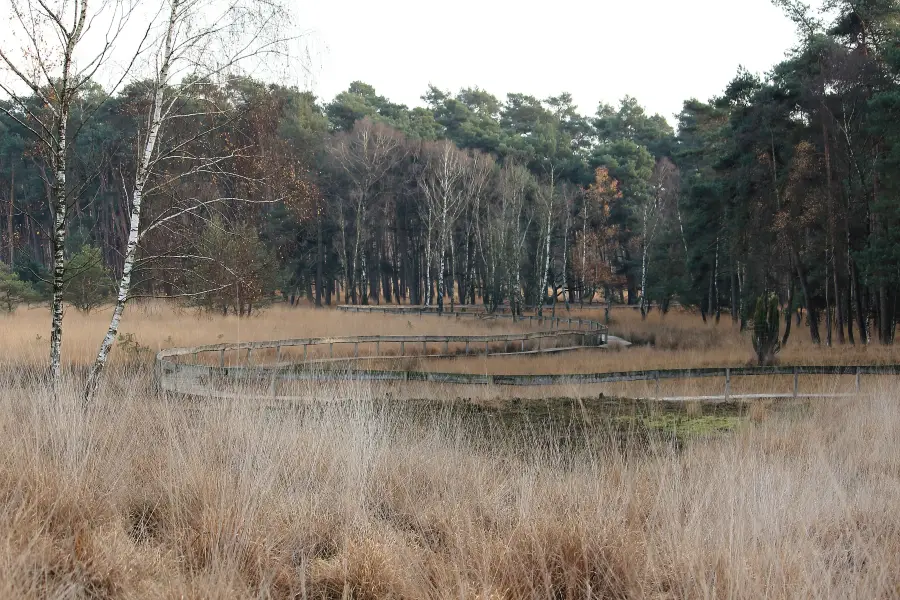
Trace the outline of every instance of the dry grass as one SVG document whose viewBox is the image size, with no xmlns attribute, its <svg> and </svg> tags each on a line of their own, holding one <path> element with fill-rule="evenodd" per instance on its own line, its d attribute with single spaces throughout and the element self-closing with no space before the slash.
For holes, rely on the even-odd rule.
<svg viewBox="0 0 900 600">
<path fill-rule="evenodd" d="M 131 337 L 141 348 L 132 344 L 130 352 L 123 345 L 112 355 L 115 362 L 137 358 L 146 362 L 162 348 L 218 343 L 312 337 L 363 335 L 478 335 L 527 331 L 527 325 L 506 320 L 487 321 L 465 318 L 346 313 L 332 309 L 292 308 L 279 304 L 249 319 L 199 313 L 155 300 L 129 305 L 120 332 Z M 479 356 L 450 360 L 412 361 L 413 367 L 430 370 L 479 373 L 584 373 L 662 368 L 740 366 L 755 362 L 748 333 L 740 333 L 726 317 L 718 324 L 704 324 L 697 315 L 674 309 L 664 317 L 655 311 L 644 321 L 634 309 L 615 309 L 610 332 L 636 343 L 631 348 L 619 350 L 590 349 L 558 355 L 487 357 Z M 0 317 L 0 363 L 43 365 L 46 360 L 49 317 L 45 308 L 35 307 Z M 900 364 L 900 346 L 867 345 L 825 347 L 811 344 L 807 329 L 795 327 L 789 343 L 777 357 L 785 364 Z M 88 364 L 109 321 L 107 311 L 101 310 L 86 316 L 70 308 L 65 315 L 64 360 L 72 364 Z M 560 308 L 556 315 L 603 320 L 602 308 L 573 308 L 570 314 Z"/>
<path fill-rule="evenodd" d="M 540 373 L 587 373 L 652 369 L 748 366 L 756 364 L 749 332 L 741 333 L 726 316 L 717 326 L 712 320 L 704 325 L 699 315 L 676 309 L 663 316 L 656 310 L 643 321 L 638 311 L 629 309 L 614 309 L 612 313 L 611 334 L 633 341 L 634 345 L 626 349 L 588 349 L 562 355 L 489 357 L 483 356 L 451 361 L 429 361 L 423 365 L 429 370 L 458 372 L 519 374 Z M 811 343 L 808 329 L 794 325 L 789 343 L 777 356 L 779 363 L 791 365 L 809 365 L 900 364 L 900 346 L 887 346 L 874 342 L 868 345 L 815 345 Z M 604 321 L 603 309 L 587 308 L 581 310 L 573 308 L 572 316 Z M 565 315 L 564 311 L 557 311 L 557 315 Z"/>
<path fill-rule="evenodd" d="M 128 353 L 121 350 L 100 399 L 88 412 L 75 408 L 78 386 L 71 381 L 58 403 L 20 368 L 0 368 L 0 597 L 5 598 L 647 598 L 884 598 L 900 596 L 900 398 L 884 379 L 868 378 L 863 398 L 809 402 L 790 412 L 769 401 L 746 406 L 744 423 L 731 433 L 696 437 L 682 446 L 665 437 L 625 434 L 587 416 L 583 407 L 562 419 L 509 420 L 486 409 L 467 411 L 453 398 L 470 395 L 486 407 L 506 390 L 457 386 L 368 387 L 360 384 L 297 384 L 298 405 L 249 403 L 239 389 L 235 401 L 200 401 L 152 396 L 145 371 L 123 368 Z M 483 323 L 425 318 L 407 323 L 407 318 L 276 308 L 250 320 L 201 317 L 153 304 L 131 308 L 123 330 L 152 348 L 220 341 L 370 333 L 485 332 Z M 676 352 L 653 348 L 513 360 L 520 369 L 571 368 L 573 356 L 595 361 L 591 371 L 679 366 L 747 360 L 747 344 L 724 323 L 706 333 L 711 346 Z M 45 351 L 46 312 L 37 309 L 0 320 L 1 366 L 39 365 Z M 67 318 L 67 357 L 76 362 L 89 359 L 106 315 L 83 317 L 71 311 Z M 615 394 L 618 387 L 529 389 L 539 395 Z M 803 379 L 800 387 L 840 391 L 852 385 L 850 379 Z M 701 325 L 699 320 L 670 314 L 665 324 L 678 337 Z M 435 361 L 443 369 L 467 364 L 487 367 L 502 359 Z M 791 389 L 784 378 L 754 379 L 753 388 Z M 386 395 L 449 400 L 429 403 L 373 400 Z M 618 314 L 620 331 L 653 325 Z M 700 419 L 711 409 L 695 402 L 687 414 Z M 720 388 L 720 382 L 697 381 L 692 390 Z M 821 361 L 840 359 L 837 351 L 822 350 Z M 751 384 L 735 379 L 733 391 Z"/>
<path fill-rule="evenodd" d="M 365 387 L 317 388 L 303 408 L 272 413 L 241 402 L 190 403 L 147 396 L 144 380 L 119 377 L 94 409 L 84 414 L 65 399 L 57 405 L 35 384 L 8 379 L 0 396 L 0 598 L 732 598 L 887 598 L 900 594 L 900 459 L 896 444 L 900 410 L 896 392 L 851 404 L 823 403 L 803 414 L 761 416 L 729 436 L 697 441 L 679 451 L 653 442 L 639 450 L 607 442 L 602 430 L 586 430 L 580 444 L 560 446 L 557 430 L 474 427 L 453 410 L 372 403 Z"/>
<path fill-rule="evenodd" d="M 306 306 L 294 308 L 279 304 L 249 318 L 202 313 L 160 301 L 134 302 L 128 305 L 120 329 L 120 334 L 133 336 L 133 340 L 146 349 L 144 358 L 148 360 L 160 349 L 227 342 L 255 341 L 310 337 L 368 335 L 416 335 L 435 334 L 482 335 L 526 330 L 525 325 L 507 320 L 477 320 L 470 317 L 446 318 L 435 316 L 376 315 L 340 312 L 334 309 L 316 309 Z M 22 363 L 44 364 L 48 353 L 49 315 L 46 307 L 21 308 L 13 315 L 0 315 L 0 364 L 13 362 Z M 86 315 L 68 307 L 65 314 L 63 358 L 66 362 L 77 365 L 90 363 L 109 323 L 111 308 Z M 124 352 L 113 352 L 113 360 L 122 360 Z"/>
</svg>

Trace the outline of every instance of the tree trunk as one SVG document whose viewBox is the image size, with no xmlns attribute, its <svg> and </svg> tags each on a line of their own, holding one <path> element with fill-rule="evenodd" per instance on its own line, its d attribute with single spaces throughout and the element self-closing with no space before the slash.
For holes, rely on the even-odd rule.
<svg viewBox="0 0 900 600">
<path fill-rule="evenodd" d="M 844 328 L 844 309 L 843 296 L 839 287 L 837 272 L 837 263 L 836 261 L 832 272 L 833 274 L 833 278 L 836 319 L 836 330 L 838 343 L 842 345 L 845 343 Z"/>
<path fill-rule="evenodd" d="M 737 279 L 737 269 L 732 263 L 732 270 L 730 279 L 731 295 L 731 319 L 733 325 L 737 325 L 739 318 L 738 300 Z"/>
<path fill-rule="evenodd" d="M 571 208 L 568 199 L 565 206 L 566 214 L 566 219 L 563 233 L 562 260 L 561 273 L 562 277 L 561 288 L 564 293 L 566 311 L 570 311 L 570 296 L 569 281 L 567 269 L 568 261 L 568 235 L 571 224 Z"/>
<path fill-rule="evenodd" d="M 891 331 L 893 327 L 893 318 L 890 313 L 889 298 L 887 287 L 883 284 L 878 287 L 879 317 L 879 335 L 881 343 L 887 345 L 891 344 L 892 338 Z"/>
<path fill-rule="evenodd" d="M 828 263 L 829 265 L 829 258 L 826 250 L 825 261 L 825 286 L 825 304 L 826 338 L 826 346 L 831 347 L 832 345 L 832 326 L 831 309 L 829 289 L 830 277 Z"/>
<path fill-rule="evenodd" d="M 538 315 L 543 315 L 543 308 L 548 282 L 550 258 L 551 227 L 552 223 L 553 197 L 552 195 L 549 203 L 546 218 L 546 227 L 544 231 L 543 265 L 541 267 L 537 298 L 536 297 Z"/>
<path fill-rule="evenodd" d="M 646 319 L 647 314 L 646 305 L 647 283 L 647 271 L 648 267 L 647 260 L 648 249 L 647 244 L 642 244 L 641 284 L 640 303 L 640 311 L 642 320 Z"/>
<path fill-rule="evenodd" d="M 804 295 L 805 302 L 807 309 L 807 316 L 809 323 L 811 339 L 814 344 L 821 344 L 818 325 L 818 314 L 812 303 L 812 299 L 805 273 L 802 268 L 796 251 L 792 248 L 793 258 L 801 288 Z"/>
<path fill-rule="evenodd" d="M 129 226 L 129 234 L 124 257 L 122 276 L 119 283 L 116 303 L 107 333 L 102 342 L 86 383 L 83 399 L 86 406 L 92 401 L 98 388 L 100 377 L 108 359 L 109 352 L 116 337 L 120 320 L 130 293 L 132 276 L 141 227 L 140 219 L 144 188 L 150 174 L 151 162 L 154 155 L 157 138 L 162 121 L 163 89 L 168 83 L 173 38 L 177 22 L 177 14 L 180 9 L 179 2 L 171 2 L 171 7 L 159 75 L 155 86 L 151 117 L 148 131 L 135 180 Z"/>
<path fill-rule="evenodd" d="M 865 310 L 859 283 L 859 273 L 854 260 L 851 263 L 852 277 L 851 275 L 852 292 L 855 302 L 855 306 L 860 342 L 862 344 L 868 344 L 869 341 L 867 323 L 867 315 Z"/>
<path fill-rule="evenodd" d="M 844 290 L 842 301 L 844 308 L 844 314 L 846 315 L 847 337 L 849 343 L 855 345 L 854 328 L 853 322 L 851 285 L 847 285 Z M 848 269 L 848 279 L 850 274 Z"/>
<path fill-rule="evenodd" d="M 443 239 L 440 243 L 439 258 L 437 276 L 437 284 L 438 286 L 437 295 L 438 313 L 442 315 L 444 307 L 445 285 L 444 268 L 445 270 L 445 252 Z"/>
<path fill-rule="evenodd" d="M 315 289 L 315 307 L 322 307 L 322 296 L 324 261 L 323 233 L 322 228 L 322 218 L 321 211 L 317 211 L 317 236 L 316 253 L 317 251 L 316 262 Z"/>
<path fill-rule="evenodd" d="M 791 273 L 789 292 L 787 303 L 785 310 L 785 330 L 782 338 L 781 345 L 783 347 L 787 345 L 790 336 L 792 324 L 792 314 L 795 295 L 795 278 Z"/>
<path fill-rule="evenodd" d="M 715 316 L 715 324 L 719 324 L 721 315 L 719 303 L 718 277 L 719 273 L 718 271 L 719 263 L 719 236 L 717 235 L 716 239 L 715 254 L 713 282 L 713 297 L 712 295 L 713 306 L 711 309 Z"/>
<path fill-rule="evenodd" d="M 8 262 L 10 270 L 14 270 L 15 262 L 14 226 L 14 209 L 15 187 L 15 161 L 11 160 L 10 190 L 9 194 L 8 215 L 7 227 L 8 237 Z"/>
<path fill-rule="evenodd" d="M 50 359 L 50 374 L 53 387 L 54 397 L 58 396 L 58 388 L 61 372 L 61 349 L 63 330 L 63 293 L 65 270 L 65 255 L 67 203 L 66 177 L 67 173 L 67 130 L 68 106 L 61 113 L 57 127 L 58 143 L 54 158 L 55 178 L 55 190 L 54 225 L 52 242 L 53 258 L 53 272 L 51 314 Z M 68 85 L 64 79 L 63 86 Z"/>
</svg>

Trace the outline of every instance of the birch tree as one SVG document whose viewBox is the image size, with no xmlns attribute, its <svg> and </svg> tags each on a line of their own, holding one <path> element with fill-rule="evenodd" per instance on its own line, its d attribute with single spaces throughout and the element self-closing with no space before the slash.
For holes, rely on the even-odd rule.
<svg viewBox="0 0 900 600">
<path fill-rule="evenodd" d="M 465 196 L 462 183 L 466 170 L 467 156 L 451 142 L 444 140 L 429 148 L 426 155 L 427 164 L 419 183 L 423 193 L 428 215 L 427 222 L 434 224 L 436 228 L 437 288 L 437 298 L 438 312 L 443 313 L 445 291 L 445 279 L 444 274 L 446 253 L 453 229 L 464 207 Z"/>
<path fill-rule="evenodd" d="M 392 169 L 402 160 L 406 152 L 403 137 L 388 126 L 363 118 L 355 124 L 351 132 L 339 134 L 333 139 L 329 149 L 330 155 L 349 184 L 348 197 L 340 199 L 349 209 L 353 226 L 352 239 L 345 242 L 344 258 L 347 283 L 350 288 L 353 302 L 357 300 L 356 287 L 362 275 L 361 261 L 365 259 L 363 253 L 367 240 L 369 211 L 381 195 L 381 188 Z M 347 223 L 343 223 L 342 230 L 346 235 Z M 361 289 L 363 296 L 367 292 Z"/>
<path fill-rule="evenodd" d="M 537 186 L 536 195 L 536 209 L 539 226 L 538 262 L 536 270 L 538 274 L 535 298 L 538 315 L 542 315 L 544 303 L 546 297 L 549 277 L 551 256 L 551 236 L 558 193 L 555 173 L 555 169 L 551 167 L 548 174 L 547 181 Z"/>
<path fill-rule="evenodd" d="M 533 177 L 523 166 L 508 162 L 500 169 L 497 180 L 497 191 L 498 201 L 493 204 L 488 226 L 489 240 L 495 291 L 492 295 L 491 308 L 496 309 L 503 297 L 508 298 L 513 315 L 520 314 L 524 303 L 523 291 L 521 281 L 521 270 L 528 230 L 531 224 L 526 208 L 526 199 L 529 189 L 533 184 Z"/>
<path fill-rule="evenodd" d="M 650 194 L 638 208 L 640 218 L 641 276 L 640 310 L 642 318 L 646 318 L 649 307 L 648 288 L 648 281 L 651 249 L 661 228 L 663 219 L 669 212 L 669 208 L 677 196 L 677 180 L 678 174 L 675 166 L 670 160 L 663 158 L 658 161 L 654 167 L 650 182 Z"/>
<path fill-rule="evenodd" d="M 67 224 L 73 203 L 82 190 L 72 187 L 67 180 L 75 138 L 96 110 L 84 115 L 79 122 L 72 122 L 72 107 L 80 93 L 101 73 L 105 72 L 138 4 L 136 0 L 6 0 L 0 4 L 0 12 L 10 17 L 7 36 L 0 44 L 0 90 L 10 102 L 0 105 L 0 110 L 31 134 L 51 167 L 45 182 L 49 190 L 52 219 L 52 282 L 49 372 L 54 394 L 58 388 L 61 372 L 61 353 L 63 334 L 63 293 L 65 280 Z M 130 58 L 122 61 L 124 53 L 116 53 L 120 67 L 112 70 L 106 99 L 116 90 L 143 49 L 148 30 L 137 29 L 139 36 Z M 40 105 L 31 102 L 29 96 L 39 99 Z"/>
<path fill-rule="evenodd" d="M 479 226 L 482 221 L 483 208 L 488 194 L 495 166 L 495 161 L 491 155 L 478 151 L 471 151 L 466 162 L 462 180 L 462 192 L 466 215 L 465 232 L 465 273 L 461 293 L 461 300 L 464 304 L 467 293 L 473 305 L 475 302 L 475 246 L 480 244 Z M 480 249 L 482 256 L 484 249 Z"/>
<path fill-rule="evenodd" d="M 191 151 L 191 143 L 202 136 L 214 134 L 219 126 L 202 123 L 195 137 L 177 141 L 164 135 L 174 122 L 193 119 L 202 121 L 206 117 L 226 113 L 229 107 L 219 99 L 204 96 L 204 87 L 213 82 L 220 82 L 254 65 L 254 61 L 282 54 L 291 33 L 284 28 L 290 23 L 289 12 L 276 0 L 160 0 L 158 18 L 149 29 L 156 35 L 152 40 L 150 66 L 152 72 L 148 89 L 149 107 L 144 138 L 138 149 L 137 168 L 130 182 L 122 184 L 129 191 L 130 203 L 129 235 L 124 254 L 124 266 L 110 323 L 90 372 L 84 391 L 84 403 L 89 403 L 95 395 L 131 291 L 133 273 L 140 243 L 149 233 L 187 214 L 195 214 L 227 199 L 218 196 L 162 212 L 152 223 L 142 223 L 143 202 L 155 189 L 191 175 L 204 174 L 214 177 L 222 174 L 229 159 L 235 158 L 235 152 L 220 156 L 206 156 Z M 197 112 L 185 112 L 181 109 L 188 99 L 199 101 Z M 174 164 L 183 167 L 174 173 L 169 167 Z"/>
</svg>

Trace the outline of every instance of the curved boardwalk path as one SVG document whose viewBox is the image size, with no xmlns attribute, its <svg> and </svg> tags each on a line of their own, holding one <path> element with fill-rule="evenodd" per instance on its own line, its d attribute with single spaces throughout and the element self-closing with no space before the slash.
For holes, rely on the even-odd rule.
<svg viewBox="0 0 900 600">
<path fill-rule="evenodd" d="M 798 378 L 802 375 L 832 375 L 855 376 L 855 392 L 859 394 L 861 375 L 900 375 L 900 366 L 871 365 L 857 366 L 781 366 L 651 370 L 581 374 L 492 375 L 353 368 L 357 361 L 412 358 L 452 358 L 469 356 L 530 355 L 567 352 L 592 348 L 605 348 L 612 340 L 606 326 L 593 320 L 579 318 L 543 317 L 535 315 L 514 316 L 503 312 L 488 314 L 482 309 L 469 306 L 443 312 L 444 318 L 507 319 L 528 324 L 545 330 L 488 335 L 350 336 L 216 344 L 189 348 L 174 348 L 160 351 L 156 357 L 156 382 L 161 391 L 203 396 L 223 396 L 213 389 L 250 382 L 267 384 L 267 397 L 278 396 L 282 381 L 336 381 L 425 382 L 445 384 L 518 386 L 561 386 L 639 381 L 656 382 L 655 398 L 662 400 L 689 400 L 722 401 L 758 398 L 796 398 L 848 396 L 853 394 L 800 393 Z M 724 378 L 723 395 L 662 398 L 659 391 L 660 381 L 699 378 Z M 784 393 L 731 394 L 731 379 L 738 376 L 793 376 L 793 389 Z M 439 315 L 434 308 L 387 306 L 338 306 L 341 311 L 415 315 Z"/>
</svg>

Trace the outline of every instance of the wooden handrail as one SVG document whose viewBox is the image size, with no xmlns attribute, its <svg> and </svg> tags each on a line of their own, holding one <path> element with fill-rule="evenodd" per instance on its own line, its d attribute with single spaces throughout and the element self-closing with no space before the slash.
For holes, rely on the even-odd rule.
<svg viewBox="0 0 900 600">
<path fill-rule="evenodd" d="M 285 347 L 308 346 L 331 344 L 394 343 L 424 343 L 429 344 L 444 343 L 494 343 L 524 341 L 539 339 L 572 336 L 584 336 L 602 333 L 583 330 L 556 330 L 552 331 L 529 332 L 489 335 L 428 335 L 352 336 L 290 339 L 283 340 L 223 343 L 184 348 L 176 348 L 164 349 L 157 353 L 157 360 L 171 357 L 191 355 L 212 352 L 248 350 L 276 349 Z"/>
<path fill-rule="evenodd" d="M 895 376 L 900 375 L 900 365 L 869 365 L 847 366 L 818 365 L 814 366 L 798 365 L 799 366 L 747 367 L 648 370 L 583 374 L 564 374 L 490 375 L 490 383 L 497 385 L 524 386 L 535 386 L 606 383 L 720 377 L 803 375 L 886 375 Z M 458 383 L 477 384 L 486 382 L 485 376 L 460 373 L 372 370 L 317 371 L 282 366 L 234 367 L 219 368 L 202 365 L 185 365 L 169 361 L 158 355 L 157 362 L 171 369 L 195 367 L 211 374 L 217 370 L 227 371 L 228 376 L 248 376 L 269 371 L 282 372 L 286 378 L 342 380 L 437 381 L 445 379 Z"/>
</svg>

